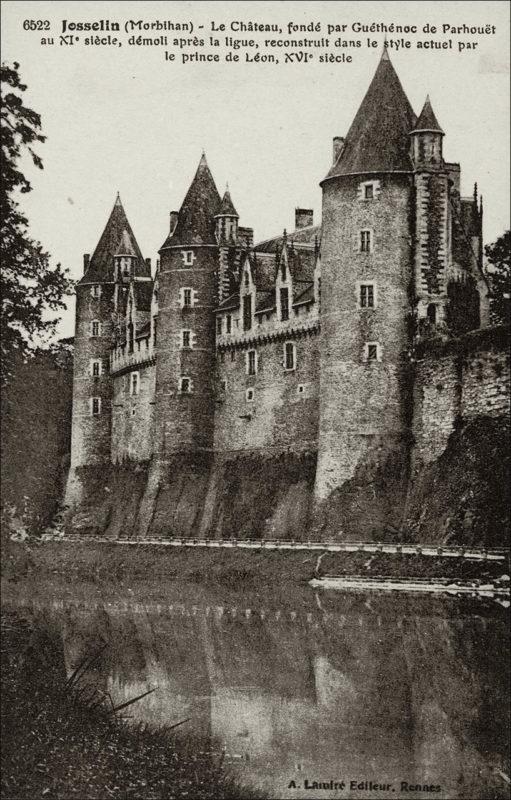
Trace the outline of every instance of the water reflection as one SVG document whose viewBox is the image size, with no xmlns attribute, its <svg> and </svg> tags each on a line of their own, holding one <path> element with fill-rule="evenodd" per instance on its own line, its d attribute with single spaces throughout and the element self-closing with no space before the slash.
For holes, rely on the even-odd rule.
<svg viewBox="0 0 511 800">
<path fill-rule="evenodd" d="M 315 595 L 311 589 L 293 590 L 262 598 L 255 593 L 211 592 L 195 586 L 169 586 L 159 595 L 145 587 L 134 596 L 108 596 L 85 586 L 58 591 L 50 602 L 48 590 L 17 591 L 10 601 L 35 611 L 41 626 L 50 626 L 62 639 L 67 673 L 104 641 L 109 645 L 87 679 L 110 694 L 116 705 L 157 686 L 157 690 L 129 708 L 134 720 L 160 724 L 190 719 L 181 729 L 201 735 L 214 751 L 226 750 L 226 758 L 243 783 L 265 789 L 271 797 L 315 798 L 418 797 L 465 798 L 508 797 L 505 783 L 497 772 L 509 773 L 505 760 L 507 749 L 508 636 L 505 610 L 466 600 L 338 593 Z M 393 785 L 395 792 L 362 788 L 350 792 L 350 781 Z M 401 791 L 401 783 L 441 786 L 440 792 Z M 346 782 L 346 788 L 316 789 L 313 783 Z"/>
</svg>

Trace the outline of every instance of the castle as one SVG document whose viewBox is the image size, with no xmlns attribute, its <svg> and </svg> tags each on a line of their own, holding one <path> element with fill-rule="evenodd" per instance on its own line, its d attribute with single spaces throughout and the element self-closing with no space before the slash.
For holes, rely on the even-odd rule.
<svg viewBox="0 0 511 800">
<path fill-rule="evenodd" d="M 314 499 L 319 504 L 352 479 L 363 464 L 391 471 L 409 458 L 414 406 L 414 354 L 418 342 L 432 337 L 445 340 L 488 325 L 488 289 L 482 269 L 482 203 L 477 196 L 460 196 L 460 165 L 443 160 L 443 133 L 428 97 L 416 117 L 385 49 L 374 76 L 346 137 L 333 138 L 333 165 L 322 181 L 323 201 L 322 225 L 314 225 L 312 210 L 296 209 L 296 230 L 255 244 L 252 228 L 242 227 L 229 191 L 220 197 L 204 154 L 179 211 L 170 213 L 170 229 L 160 249 L 155 274 L 141 252 L 118 196 L 93 256 L 84 255 L 84 273 L 77 288 L 71 468 L 75 476 L 81 468 L 139 463 L 175 473 L 191 463 L 201 464 L 264 452 L 269 458 L 289 451 L 315 454 Z M 200 484 L 204 504 L 212 491 L 211 477 Z"/>
</svg>

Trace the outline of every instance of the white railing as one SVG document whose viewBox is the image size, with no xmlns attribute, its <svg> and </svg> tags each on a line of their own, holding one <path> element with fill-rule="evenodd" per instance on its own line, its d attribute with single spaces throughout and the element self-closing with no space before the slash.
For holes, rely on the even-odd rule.
<svg viewBox="0 0 511 800">
<path fill-rule="evenodd" d="M 444 557 L 461 557 L 473 560 L 493 560 L 504 561 L 509 555 L 507 548 L 479 548 L 449 545 L 375 542 L 344 542 L 332 541 L 316 542 L 308 541 L 249 539 L 205 539 L 180 537 L 151 539 L 109 539 L 99 536 L 90 536 L 82 534 L 70 534 L 64 537 L 57 535 L 47 534 L 43 536 L 43 541 L 60 541 L 71 542 L 75 541 L 102 542 L 117 544 L 142 545 L 150 544 L 179 547 L 237 548 L 244 549 L 271 550 L 317 550 L 333 552 L 354 552 L 379 553 Z"/>
</svg>

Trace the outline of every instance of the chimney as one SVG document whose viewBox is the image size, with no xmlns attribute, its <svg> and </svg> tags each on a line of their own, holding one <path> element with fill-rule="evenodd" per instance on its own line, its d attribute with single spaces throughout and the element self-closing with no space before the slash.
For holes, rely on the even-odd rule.
<svg viewBox="0 0 511 800">
<path fill-rule="evenodd" d="M 86 273 L 89 267 L 90 255 L 91 254 L 84 254 L 83 257 L 83 268 L 84 274 Z"/>
<path fill-rule="evenodd" d="M 170 214 L 170 229 L 169 233 L 171 236 L 176 227 L 178 219 L 179 212 L 175 211 L 171 211 Z"/>
<path fill-rule="evenodd" d="M 149 271 L 150 273 L 151 271 L 151 259 L 149 258 L 145 258 L 145 263 Z"/>
<path fill-rule="evenodd" d="M 295 208 L 295 229 L 305 228 L 313 225 L 313 210 L 311 209 Z"/>
<path fill-rule="evenodd" d="M 344 137 L 336 136 L 333 139 L 333 163 L 335 164 L 339 156 L 344 145 Z"/>
</svg>

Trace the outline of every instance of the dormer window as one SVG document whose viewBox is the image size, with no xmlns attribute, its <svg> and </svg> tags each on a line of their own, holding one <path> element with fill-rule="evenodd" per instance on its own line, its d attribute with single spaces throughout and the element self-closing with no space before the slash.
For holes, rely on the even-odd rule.
<svg viewBox="0 0 511 800">
<path fill-rule="evenodd" d="M 226 317 L 226 333 L 229 334 L 231 333 L 232 327 L 232 317 L 229 313 Z"/>
<path fill-rule="evenodd" d="M 222 318 L 223 317 L 219 316 L 217 318 L 217 335 L 222 335 Z"/>
<path fill-rule="evenodd" d="M 246 331 L 251 329 L 252 325 L 252 299 L 251 295 L 245 295 L 243 298 L 243 329 Z"/>
<path fill-rule="evenodd" d="M 248 272 L 246 272 L 244 278 L 244 282 L 245 288 L 249 289 L 249 276 Z"/>
<path fill-rule="evenodd" d="M 374 186 L 371 184 L 366 184 L 364 187 L 364 198 L 367 199 L 373 199 L 374 197 Z"/>
<path fill-rule="evenodd" d="M 289 288 L 280 288 L 280 302 L 281 320 L 286 322 L 289 318 Z"/>
</svg>

